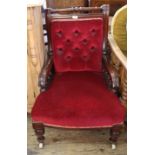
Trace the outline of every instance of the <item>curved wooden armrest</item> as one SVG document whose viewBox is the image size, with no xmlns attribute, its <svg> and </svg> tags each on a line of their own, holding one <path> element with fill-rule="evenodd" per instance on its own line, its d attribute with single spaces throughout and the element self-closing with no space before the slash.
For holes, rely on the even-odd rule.
<svg viewBox="0 0 155 155">
<path fill-rule="evenodd" d="M 108 86 L 116 92 L 117 90 L 118 92 L 119 86 L 119 75 L 117 71 L 111 64 L 107 63 L 105 65 L 105 69 L 104 73 L 106 74 L 106 79 Z"/>
<path fill-rule="evenodd" d="M 127 59 L 124 55 L 120 48 L 118 46 L 116 42 L 113 38 L 112 35 L 108 35 L 108 39 L 110 47 L 112 51 L 121 63 L 124 67 L 127 71 Z"/>
<path fill-rule="evenodd" d="M 45 61 L 40 73 L 39 78 L 39 84 L 41 91 L 45 91 L 47 88 L 49 82 L 52 77 L 52 71 L 51 73 L 52 69 L 53 62 L 52 57 L 50 54 Z"/>
</svg>

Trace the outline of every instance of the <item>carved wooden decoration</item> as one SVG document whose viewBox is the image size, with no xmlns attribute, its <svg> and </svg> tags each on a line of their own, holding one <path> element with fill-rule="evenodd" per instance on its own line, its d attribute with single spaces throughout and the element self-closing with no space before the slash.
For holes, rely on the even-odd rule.
<svg viewBox="0 0 155 155">
<path fill-rule="evenodd" d="M 41 68 L 43 64 L 44 54 L 44 48 L 43 35 L 42 24 L 41 5 L 35 5 L 31 6 L 31 5 L 27 7 L 27 86 L 28 84 L 27 92 L 28 100 L 27 111 L 30 112 L 36 97 L 39 93 L 38 80 L 38 76 L 40 72 Z"/>
<path fill-rule="evenodd" d="M 127 4 L 127 0 L 88 0 L 89 2 L 89 6 L 98 6 L 98 7 L 104 4 L 110 4 L 110 15 L 113 16 L 117 10 L 123 6 L 123 5 Z"/>
<path fill-rule="evenodd" d="M 69 7 L 67 8 L 71 7 L 86 6 L 88 5 L 88 1 L 86 0 L 46 0 L 47 6 L 47 7 L 52 8 L 66 8 Z"/>
<path fill-rule="evenodd" d="M 127 107 L 127 74 L 126 70 L 122 67 L 120 75 L 121 75 L 120 80 L 121 78 L 121 89 L 122 95 L 122 99 L 121 99 L 123 104 L 124 104 L 125 107 Z"/>
</svg>

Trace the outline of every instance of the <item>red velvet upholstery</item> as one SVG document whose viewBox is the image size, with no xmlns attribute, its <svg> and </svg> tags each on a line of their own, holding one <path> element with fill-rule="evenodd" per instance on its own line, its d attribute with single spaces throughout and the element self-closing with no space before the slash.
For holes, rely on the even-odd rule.
<svg viewBox="0 0 155 155">
<path fill-rule="evenodd" d="M 57 72 L 72 71 L 101 71 L 102 65 L 101 61 L 102 57 L 103 41 L 104 34 L 103 27 L 103 22 L 104 22 L 102 18 L 87 18 L 81 19 L 83 18 L 79 19 L 60 19 L 52 20 L 51 23 L 51 29 L 52 47 L 54 55 L 54 60 L 55 68 Z"/>
<path fill-rule="evenodd" d="M 106 127 L 110 127 L 117 124 L 121 124 L 124 120 L 125 110 L 123 106 L 120 103 L 118 99 L 111 91 L 107 89 L 106 85 L 105 85 L 102 73 L 92 72 L 66 72 L 64 73 L 57 73 L 54 77 L 53 81 L 47 91 L 41 93 L 38 97 L 34 106 L 32 110 L 32 120 L 36 122 L 41 122 L 47 124 L 47 125 L 70 128 L 89 128 Z"/>
<path fill-rule="evenodd" d="M 35 122 L 41 122 L 48 125 L 61 127 L 72 128 L 86 128 L 109 127 L 119 124 L 123 123 L 125 114 L 125 109 L 120 103 L 118 98 L 109 90 L 107 88 L 104 82 L 102 71 L 102 50 L 103 42 L 106 34 L 104 33 L 105 26 L 104 22 L 102 18 L 96 18 L 92 18 L 70 19 L 52 19 L 51 21 L 50 30 L 51 40 L 54 57 L 54 64 L 56 71 L 56 73 L 49 87 L 46 91 L 41 93 L 37 98 L 32 111 L 32 120 Z"/>
</svg>

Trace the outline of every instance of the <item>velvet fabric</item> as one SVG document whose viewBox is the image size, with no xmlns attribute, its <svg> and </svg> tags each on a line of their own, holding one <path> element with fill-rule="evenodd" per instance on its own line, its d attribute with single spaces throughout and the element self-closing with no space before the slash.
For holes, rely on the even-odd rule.
<svg viewBox="0 0 155 155">
<path fill-rule="evenodd" d="M 54 64 L 56 72 L 52 81 L 50 85 L 46 91 L 41 93 L 37 98 L 32 111 L 32 121 L 39 122 L 52 126 L 68 128 L 87 128 L 110 127 L 119 124 L 123 123 L 125 114 L 125 109 L 121 104 L 119 100 L 106 86 L 104 82 L 102 71 L 102 48 L 104 40 L 104 22 L 102 18 L 82 18 L 78 19 L 57 19 L 51 20 L 50 31 L 53 52 Z"/>
<path fill-rule="evenodd" d="M 102 18 L 81 18 L 77 19 L 56 19 L 51 21 L 51 26 L 50 31 L 51 29 L 52 47 L 54 56 L 54 60 L 55 68 L 57 72 L 74 71 L 101 71 L 102 67 L 102 49 L 104 33 L 103 28 L 103 22 L 104 22 Z"/>
<path fill-rule="evenodd" d="M 125 109 L 121 104 L 119 100 L 114 94 L 114 93 L 108 90 L 104 82 L 103 76 L 101 72 L 81 71 L 83 72 L 72 72 L 56 73 L 52 82 L 49 87 L 47 91 L 41 93 L 36 100 L 36 101 L 32 110 L 32 120 L 35 122 L 41 122 L 47 125 L 59 127 L 70 128 L 87 128 L 110 127 L 119 124 L 123 123 L 125 114 Z"/>
</svg>

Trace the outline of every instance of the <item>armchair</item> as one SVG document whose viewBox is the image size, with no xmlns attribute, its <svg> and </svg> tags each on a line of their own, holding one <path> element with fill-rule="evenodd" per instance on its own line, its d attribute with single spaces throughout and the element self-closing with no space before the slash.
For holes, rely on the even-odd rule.
<svg viewBox="0 0 155 155">
<path fill-rule="evenodd" d="M 112 149 L 116 147 L 116 143 L 120 133 L 121 128 L 123 124 L 125 116 L 125 109 L 116 95 L 119 87 L 117 73 L 110 63 L 108 50 L 106 49 L 108 40 L 108 23 L 109 5 L 104 5 L 100 7 L 86 7 L 59 9 L 46 9 L 46 19 L 49 41 L 49 53 L 40 75 L 40 80 L 41 93 L 37 98 L 31 113 L 32 119 L 32 124 L 38 140 L 40 149 L 42 148 L 44 143 L 44 139 L 45 126 L 57 127 L 75 129 L 110 128 L 110 137 L 109 139 L 112 143 Z M 74 15 L 70 13 L 74 11 Z"/>
</svg>

